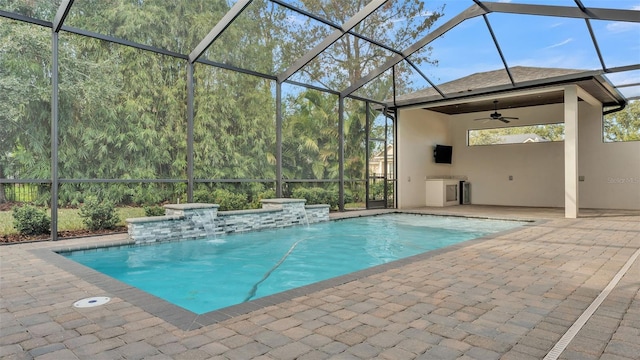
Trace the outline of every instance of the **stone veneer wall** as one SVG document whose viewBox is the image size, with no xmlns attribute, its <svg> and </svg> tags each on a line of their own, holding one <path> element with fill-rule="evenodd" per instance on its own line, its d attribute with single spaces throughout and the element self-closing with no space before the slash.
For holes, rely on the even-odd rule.
<svg viewBox="0 0 640 360">
<path fill-rule="evenodd" d="M 266 199 L 262 201 L 262 209 L 218 212 L 219 205 L 196 203 L 165 205 L 166 215 L 162 216 L 127 219 L 129 236 L 137 243 L 145 243 L 189 239 L 203 238 L 214 235 L 224 234 L 315 223 L 329 220 L 329 205 L 315 205 L 305 206 L 306 199 Z"/>
<path fill-rule="evenodd" d="M 129 237 L 137 243 L 146 243 L 160 241 L 167 241 L 183 239 L 190 239 L 203 238 L 215 232 L 215 226 L 214 222 L 217 215 L 219 205 L 215 204 L 192 203 L 190 204 L 173 204 L 165 205 L 165 216 L 160 216 L 136 218 L 126 220 L 128 229 Z"/>
</svg>

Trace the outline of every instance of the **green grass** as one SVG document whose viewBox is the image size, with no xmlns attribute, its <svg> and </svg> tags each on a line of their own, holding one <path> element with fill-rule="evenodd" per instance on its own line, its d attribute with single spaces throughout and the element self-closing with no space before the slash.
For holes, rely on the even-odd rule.
<svg viewBox="0 0 640 360">
<path fill-rule="evenodd" d="M 79 209 L 59 209 L 58 214 L 58 231 L 85 229 L 82 219 L 79 215 Z M 17 230 L 13 226 L 14 220 L 12 215 L 12 211 L 0 211 L 0 235 L 17 233 Z M 120 207 L 122 208 L 117 208 L 121 221 L 119 225 L 126 226 L 125 219 L 145 216 L 144 209 L 136 207 Z M 50 216 L 50 210 L 47 209 L 49 213 Z"/>
<path fill-rule="evenodd" d="M 366 207 L 365 203 L 363 202 L 356 202 L 352 203 L 345 203 L 345 208 L 351 209 L 355 209 L 359 208 L 361 209 Z"/>
</svg>

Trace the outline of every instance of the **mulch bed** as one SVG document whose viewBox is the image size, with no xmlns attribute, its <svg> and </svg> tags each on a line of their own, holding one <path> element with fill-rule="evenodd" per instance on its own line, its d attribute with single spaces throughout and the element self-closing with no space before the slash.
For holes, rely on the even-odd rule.
<svg viewBox="0 0 640 360">
<path fill-rule="evenodd" d="M 58 239 L 73 238 L 103 235 L 127 232 L 126 227 L 122 226 L 114 229 L 93 231 L 84 229 L 77 230 L 59 231 L 58 234 Z M 50 241 L 50 234 L 36 235 L 7 234 L 4 234 L 0 236 L 0 244 L 9 244 L 30 242 L 39 241 Z"/>
<path fill-rule="evenodd" d="M 0 203 L 0 211 L 8 211 L 12 210 L 13 207 L 16 206 L 16 203 Z"/>
</svg>

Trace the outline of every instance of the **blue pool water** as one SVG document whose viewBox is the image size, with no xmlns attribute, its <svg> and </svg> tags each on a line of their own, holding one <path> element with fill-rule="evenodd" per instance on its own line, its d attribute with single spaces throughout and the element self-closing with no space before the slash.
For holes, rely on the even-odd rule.
<svg viewBox="0 0 640 360">
<path fill-rule="evenodd" d="M 522 225 L 522 222 L 401 214 L 386 214 L 296 227 L 222 236 L 212 239 L 170 242 L 144 246 L 123 246 L 72 252 L 61 254 L 73 260 L 191 311 L 200 314 L 349 273 Z"/>
</svg>

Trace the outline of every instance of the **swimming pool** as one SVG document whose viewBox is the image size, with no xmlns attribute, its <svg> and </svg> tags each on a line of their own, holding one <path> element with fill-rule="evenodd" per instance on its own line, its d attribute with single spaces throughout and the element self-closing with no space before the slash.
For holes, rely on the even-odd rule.
<svg viewBox="0 0 640 360">
<path fill-rule="evenodd" d="M 328 222 L 305 227 L 296 227 L 230 235 L 207 239 L 159 243 L 152 245 L 130 245 L 61 253 L 68 258 L 195 313 L 201 314 L 356 271 L 519 226 L 522 222 L 406 214 L 388 214 Z"/>
</svg>

